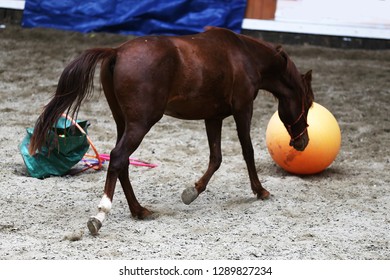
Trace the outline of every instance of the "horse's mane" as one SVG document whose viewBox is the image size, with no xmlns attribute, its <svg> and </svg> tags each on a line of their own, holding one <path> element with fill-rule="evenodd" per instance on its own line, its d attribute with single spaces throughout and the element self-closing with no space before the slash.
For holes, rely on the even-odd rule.
<svg viewBox="0 0 390 280">
<path fill-rule="evenodd" d="M 303 89 L 302 91 L 304 100 L 306 106 L 309 107 L 311 106 L 314 100 L 314 96 L 311 87 L 311 80 L 307 80 L 304 75 L 300 74 L 300 73 L 286 52 L 281 45 L 276 45 L 274 48 L 275 52 L 275 56 L 278 56 L 285 61 L 285 69 L 286 71 L 284 73 L 285 77 L 290 84 L 293 84 L 300 80 L 302 81 Z"/>
<path fill-rule="evenodd" d="M 299 91 L 299 94 L 302 94 L 303 101 L 305 102 L 306 108 L 309 108 L 312 104 L 314 100 L 314 96 L 311 87 L 311 79 L 308 79 L 303 75 L 299 72 L 295 65 L 281 45 L 276 45 L 247 35 L 241 34 L 236 34 L 231 31 L 230 32 L 236 35 L 244 44 L 247 47 L 251 46 L 251 48 L 261 47 L 266 50 L 277 59 L 279 60 L 279 65 L 286 71 L 281 71 L 283 77 L 288 84 L 293 85 L 297 88 L 302 88 L 302 91 Z M 222 28 L 207 27 L 206 30 L 220 29 Z M 248 52 L 251 56 L 252 51 L 248 49 Z"/>
</svg>

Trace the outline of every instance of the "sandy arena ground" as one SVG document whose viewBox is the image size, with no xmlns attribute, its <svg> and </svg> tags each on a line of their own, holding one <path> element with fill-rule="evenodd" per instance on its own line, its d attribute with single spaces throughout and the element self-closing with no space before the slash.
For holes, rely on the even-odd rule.
<svg viewBox="0 0 390 280">
<path fill-rule="evenodd" d="M 0 30 L 0 156 L 0 206 L 0 259 L 252 259 L 390 259 L 390 174 L 390 51 L 343 50 L 306 46 L 284 46 L 302 73 L 313 68 L 313 85 L 316 101 L 330 110 L 337 118 L 342 131 L 342 147 L 336 161 L 321 174 L 301 177 L 288 174 L 275 165 L 267 152 L 265 144 L 265 130 L 269 119 L 277 107 L 276 101 L 269 93 L 261 92 L 256 100 L 252 128 L 252 138 L 255 148 L 258 173 L 263 184 L 273 195 L 268 201 L 259 201 L 252 195 L 233 120 L 229 118 L 224 121 L 222 145 L 224 159 L 220 169 L 213 177 L 205 193 L 189 206 L 183 204 L 180 198 L 181 192 L 196 181 L 206 169 L 208 162 L 208 146 L 203 122 L 185 121 L 164 117 L 151 131 L 133 156 L 160 165 L 154 169 L 130 166 L 133 185 L 140 203 L 159 214 L 155 220 L 141 221 L 132 219 L 121 187 L 117 185 L 112 210 L 98 237 L 91 236 L 85 226 L 89 216 L 94 215 L 102 195 L 107 166 L 100 172 L 90 171 L 77 176 L 55 177 L 40 180 L 29 177 L 18 149 L 27 127 L 31 127 L 54 91 L 60 74 L 67 63 L 83 50 L 90 47 L 117 45 L 130 37 L 107 34 L 88 34 L 36 29 L 22 29 L 13 25 Z M 82 106 L 80 117 L 91 122 L 89 133 L 100 153 L 109 153 L 115 142 L 115 126 L 103 94 L 97 94 Z"/>
</svg>

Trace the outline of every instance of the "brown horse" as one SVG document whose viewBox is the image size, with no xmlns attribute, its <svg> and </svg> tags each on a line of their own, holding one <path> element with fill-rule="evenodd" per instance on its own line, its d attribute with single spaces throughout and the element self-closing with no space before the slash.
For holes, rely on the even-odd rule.
<svg viewBox="0 0 390 280">
<path fill-rule="evenodd" d="M 269 91 L 278 99 L 278 113 L 291 137 L 290 145 L 302 152 L 309 142 L 306 117 L 314 98 L 311 87 L 311 71 L 304 75 L 300 74 L 294 64 L 282 48 L 247 36 L 236 34 L 228 30 L 219 28 L 211 28 L 205 32 L 191 36 L 152 36 L 140 37 L 125 43 L 116 48 L 96 48 L 85 51 L 66 67 L 61 75 L 55 95 L 47 105 L 36 123 L 30 146 L 30 153 L 33 154 L 45 144 L 48 131 L 64 111 L 72 115 L 77 114 L 82 101 L 92 92 L 94 74 L 97 63 L 101 60 L 101 84 L 116 123 L 117 133 L 116 147 L 112 150 L 103 196 L 98 207 L 99 213 L 88 220 L 88 227 L 92 235 L 97 234 L 106 215 L 110 211 L 116 182 L 118 177 L 123 188 L 132 216 L 141 219 L 151 215 L 150 211 L 140 205 L 135 196 L 129 179 L 128 158 L 137 148 L 151 127 L 166 114 L 177 118 L 193 120 L 204 119 L 209 144 L 210 152 L 208 169 L 193 187 L 185 189 L 182 195 L 183 202 L 188 205 L 204 191 L 211 177 L 221 164 L 221 129 L 224 118 L 233 115 L 249 175 L 252 190 L 258 199 L 267 199 L 270 194 L 261 184 L 256 171 L 250 133 L 250 128 L 254 101 L 260 88 Z"/>
</svg>

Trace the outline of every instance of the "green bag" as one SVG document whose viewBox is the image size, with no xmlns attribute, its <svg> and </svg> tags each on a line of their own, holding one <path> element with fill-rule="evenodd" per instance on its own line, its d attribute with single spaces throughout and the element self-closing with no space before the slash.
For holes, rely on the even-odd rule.
<svg viewBox="0 0 390 280">
<path fill-rule="evenodd" d="M 72 167 L 80 161 L 88 150 L 90 145 L 85 134 L 80 131 L 71 121 L 63 117 L 61 117 L 49 133 L 48 142 L 50 146 L 43 146 L 40 152 L 32 156 L 29 154 L 28 149 L 31 137 L 33 133 L 33 128 L 26 128 L 27 134 L 19 146 L 19 149 L 29 174 L 33 177 L 42 179 L 51 176 L 61 176 L 66 174 L 70 171 Z M 76 123 L 86 132 L 89 125 L 89 121 L 83 121 L 77 120 Z"/>
</svg>

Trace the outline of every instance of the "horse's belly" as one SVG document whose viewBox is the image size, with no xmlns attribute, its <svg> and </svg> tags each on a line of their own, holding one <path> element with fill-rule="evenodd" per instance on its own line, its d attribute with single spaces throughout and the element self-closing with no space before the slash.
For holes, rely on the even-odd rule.
<svg viewBox="0 0 390 280">
<path fill-rule="evenodd" d="M 176 118 L 192 120 L 207 119 L 219 117 L 225 117 L 231 115 L 231 110 L 228 104 L 212 101 L 214 100 L 199 98 L 201 99 L 178 99 L 169 101 L 165 110 L 165 114 Z"/>
</svg>

